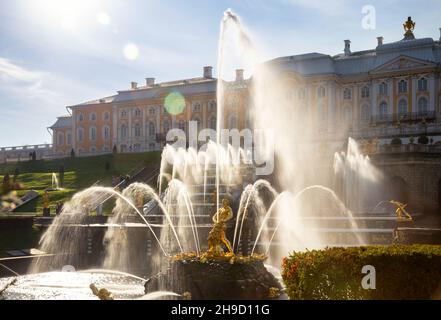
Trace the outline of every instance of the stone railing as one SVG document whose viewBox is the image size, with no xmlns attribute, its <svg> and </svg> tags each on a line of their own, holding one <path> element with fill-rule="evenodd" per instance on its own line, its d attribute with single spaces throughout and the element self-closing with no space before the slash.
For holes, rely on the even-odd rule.
<svg viewBox="0 0 441 320">
<path fill-rule="evenodd" d="M 40 144 L 36 145 L 17 146 L 9 147 L 0 147 L 0 163 L 8 162 L 12 162 L 27 161 L 31 159 L 31 154 L 35 151 L 37 159 L 42 159 L 48 155 L 52 154 L 52 144 Z"/>
</svg>

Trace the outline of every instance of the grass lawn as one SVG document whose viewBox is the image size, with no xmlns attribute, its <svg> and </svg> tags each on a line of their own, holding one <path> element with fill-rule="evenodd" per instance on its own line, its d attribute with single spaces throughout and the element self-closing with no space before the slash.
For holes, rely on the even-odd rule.
<svg viewBox="0 0 441 320">
<path fill-rule="evenodd" d="M 22 189 L 17 191 L 17 195 L 21 196 L 30 190 L 35 190 L 41 195 L 37 199 L 32 201 L 21 207 L 16 211 L 42 213 L 44 189 L 52 187 L 52 173 L 54 172 L 58 175 L 60 167 L 64 166 L 64 176 L 63 189 L 49 192 L 50 203 L 54 206 L 57 201 L 67 201 L 77 192 L 90 186 L 95 183 L 105 186 L 111 186 L 112 176 L 123 176 L 134 173 L 146 166 L 159 166 L 160 156 L 160 152 L 150 152 L 148 153 L 116 154 L 112 154 L 93 157 L 79 158 L 69 158 L 63 159 L 30 161 L 15 163 L 0 164 L 0 181 L 2 181 L 4 175 L 8 173 L 12 178 L 17 168 L 19 173 L 17 181 L 22 185 Z"/>
</svg>

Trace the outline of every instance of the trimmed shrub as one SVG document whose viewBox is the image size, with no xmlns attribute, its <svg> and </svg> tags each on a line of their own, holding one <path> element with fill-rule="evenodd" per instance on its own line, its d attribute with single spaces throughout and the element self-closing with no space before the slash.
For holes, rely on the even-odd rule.
<svg viewBox="0 0 441 320">
<path fill-rule="evenodd" d="M 394 300 L 409 299 L 433 299 L 441 288 L 441 246 L 429 245 L 395 245 L 393 246 L 374 246 L 347 248 L 329 248 L 321 250 L 294 253 L 288 258 L 284 258 L 282 268 L 282 274 L 288 296 L 292 299 L 326 299 L 330 300 L 377 299 L 390 299 Z M 374 266 L 376 275 L 376 289 L 362 289 L 362 279 L 367 275 L 362 273 L 362 268 L 367 265 Z"/>
<path fill-rule="evenodd" d="M 397 137 L 396 137 L 392 139 L 391 144 L 392 145 L 401 145 L 402 143 L 401 139 Z"/>
</svg>

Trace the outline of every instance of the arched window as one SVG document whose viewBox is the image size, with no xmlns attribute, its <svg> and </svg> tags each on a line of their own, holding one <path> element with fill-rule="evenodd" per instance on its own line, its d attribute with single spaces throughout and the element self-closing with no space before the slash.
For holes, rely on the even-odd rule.
<svg viewBox="0 0 441 320">
<path fill-rule="evenodd" d="M 96 139 L 96 127 L 92 126 L 94 127 L 90 127 L 89 132 L 89 138 L 91 141 L 95 141 Z"/>
<path fill-rule="evenodd" d="M 148 127 L 149 132 L 149 136 L 155 136 L 156 132 L 155 124 L 153 122 L 149 122 L 149 129 Z"/>
<path fill-rule="evenodd" d="M 344 118 L 345 122 L 349 123 L 352 122 L 352 111 L 351 107 L 347 106 L 349 107 L 345 107 L 344 112 Z"/>
<path fill-rule="evenodd" d="M 193 106 L 193 111 L 196 112 L 200 112 L 201 110 L 201 104 L 199 103 L 195 103 Z"/>
<path fill-rule="evenodd" d="M 121 138 L 123 139 L 127 138 L 127 132 L 128 134 L 127 126 L 123 124 L 121 127 Z"/>
<path fill-rule="evenodd" d="M 398 86 L 398 92 L 401 93 L 407 93 L 407 82 L 408 81 L 403 80 L 399 81 Z"/>
<path fill-rule="evenodd" d="M 421 115 L 426 115 L 428 111 L 428 102 L 427 98 L 423 97 L 421 97 L 418 101 L 418 114 Z"/>
<path fill-rule="evenodd" d="M 78 116 L 78 121 L 81 122 L 84 120 L 84 117 L 82 113 L 81 112 Z"/>
<path fill-rule="evenodd" d="M 138 123 L 135 124 L 134 133 L 135 137 L 139 138 L 140 136 L 141 138 L 141 125 Z"/>
<path fill-rule="evenodd" d="M 346 88 L 343 93 L 343 98 L 346 100 L 350 100 L 352 95 L 351 89 L 347 88 Z"/>
<path fill-rule="evenodd" d="M 217 121 L 215 117 L 212 117 L 210 120 L 210 129 L 216 130 L 217 125 Z"/>
<path fill-rule="evenodd" d="M 169 131 L 170 127 L 170 124 L 168 120 L 164 120 L 163 125 L 163 130 L 165 134 Z"/>
<path fill-rule="evenodd" d="M 317 90 L 317 94 L 318 98 L 324 98 L 326 95 L 326 91 L 324 87 L 323 86 L 319 86 Z"/>
<path fill-rule="evenodd" d="M 422 78 L 418 80 L 418 91 L 423 92 L 427 91 L 427 79 L 423 78 Z"/>
<path fill-rule="evenodd" d="M 73 133 L 69 132 L 67 134 L 67 145 L 72 145 L 72 134 Z"/>
<path fill-rule="evenodd" d="M 124 110 L 122 110 L 120 114 L 122 118 L 128 117 L 127 116 L 127 112 L 124 108 Z"/>
<path fill-rule="evenodd" d="M 106 121 L 110 120 L 110 113 L 109 112 L 105 112 L 103 116 L 104 120 Z"/>
<path fill-rule="evenodd" d="M 149 110 L 149 114 L 150 116 L 154 116 L 155 114 L 155 108 L 153 107 L 152 106 Z"/>
<path fill-rule="evenodd" d="M 368 86 L 364 86 L 361 91 L 361 97 L 364 98 L 369 98 L 370 94 L 369 88 Z"/>
<path fill-rule="evenodd" d="M 140 117 L 141 115 L 141 110 L 138 108 L 137 107 L 134 111 L 134 116 L 136 117 Z"/>
<path fill-rule="evenodd" d="M 407 115 L 408 110 L 407 101 L 405 99 L 401 99 L 398 104 L 398 114 L 400 118 Z"/>
<path fill-rule="evenodd" d="M 383 82 L 379 85 L 379 94 L 382 95 L 387 95 L 388 93 L 388 87 L 387 83 Z"/>
<path fill-rule="evenodd" d="M 94 113 L 90 113 L 89 118 L 90 121 L 96 121 L 96 113 L 92 112 Z"/>
<path fill-rule="evenodd" d="M 183 120 L 180 120 L 178 124 L 178 128 L 181 130 L 185 131 L 186 128 L 185 123 Z"/>
<path fill-rule="evenodd" d="M 384 101 L 380 103 L 379 108 L 379 115 L 380 119 L 385 119 L 388 113 L 388 106 L 386 102 Z"/>
<path fill-rule="evenodd" d="M 228 122 L 228 128 L 231 129 L 236 129 L 237 127 L 237 116 L 235 114 L 231 114 L 233 115 L 230 115 Z"/>
<path fill-rule="evenodd" d="M 214 111 L 216 108 L 216 103 L 215 101 L 211 101 L 209 104 L 209 111 Z"/>
<path fill-rule="evenodd" d="M 104 140 L 108 140 L 110 137 L 110 130 L 109 126 L 104 126 L 103 129 L 103 136 Z"/>
<path fill-rule="evenodd" d="M 361 109 L 361 120 L 365 122 L 370 120 L 370 110 L 369 105 L 365 104 L 364 104 Z"/>
<path fill-rule="evenodd" d="M 77 139 L 79 142 L 83 142 L 84 138 L 84 132 L 83 128 L 78 128 L 77 131 Z"/>
<path fill-rule="evenodd" d="M 57 145 L 62 146 L 64 143 L 64 134 L 61 132 L 59 132 L 57 136 Z"/>
</svg>

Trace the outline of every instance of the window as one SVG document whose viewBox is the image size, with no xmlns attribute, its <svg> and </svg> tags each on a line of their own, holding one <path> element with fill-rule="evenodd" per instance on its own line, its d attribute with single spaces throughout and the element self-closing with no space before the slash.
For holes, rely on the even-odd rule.
<svg viewBox="0 0 441 320">
<path fill-rule="evenodd" d="M 105 121 L 111 120 L 110 119 L 110 113 L 109 112 L 105 112 L 103 117 Z"/>
<path fill-rule="evenodd" d="M 352 95 L 351 89 L 347 88 L 346 88 L 343 93 L 343 98 L 346 100 L 350 100 Z"/>
<path fill-rule="evenodd" d="M 89 118 L 90 121 L 96 121 L 96 113 L 90 113 Z"/>
<path fill-rule="evenodd" d="M 84 138 L 84 132 L 83 128 L 78 128 L 77 131 L 77 139 L 79 142 L 83 142 Z"/>
<path fill-rule="evenodd" d="M 408 81 L 403 80 L 399 81 L 398 86 L 398 92 L 401 93 L 407 93 L 407 82 Z"/>
<path fill-rule="evenodd" d="M 72 145 L 72 136 L 71 132 L 68 132 L 67 135 L 67 145 Z"/>
<path fill-rule="evenodd" d="M 421 115 L 426 115 L 428 111 L 428 102 L 427 98 L 423 97 L 421 97 L 418 101 L 418 114 Z"/>
<path fill-rule="evenodd" d="M 370 94 L 369 88 L 368 86 L 364 86 L 361 91 L 361 97 L 364 98 L 369 98 Z"/>
<path fill-rule="evenodd" d="M 81 112 L 78 116 L 78 121 L 81 122 L 84 120 L 84 117 L 82 113 Z"/>
<path fill-rule="evenodd" d="M 366 104 L 362 106 L 361 111 L 361 120 L 364 121 L 369 121 L 370 117 L 370 110 L 369 105 L 366 105 Z"/>
<path fill-rule="evenodd" d="M 153 107 L 152 106 L 149 110 L 149 114 L 150 116 L 154 116 L 155 114 L 155 108 Z"/>
<path fill-rule="evenodd" d="M 178 125 L 179 129 L 185 131 L 185 122 L 182 120 L 180 120 Z"/>
<path fill-rule="evenodd" d="M 141 110 L 138 108 L 137 107 L 134 111 L 134 116 L 136 117 L 140 117 L 141 115 Z"/>
<path fill-rule="evenodd" d="M 134 133 L 135 137 L 139 138 L 141 135 L 141 126 L 138 122 L 136 125 L 135 123 Z"/>
<path fill-rule="evenodd" d="M 200 112 L 201 110 L 201 104 L 199 103 L 195 103 L 193 107 L 193 111 L 196 112 Z"/>
<path fill-rule="evenodd" d="M 126 110 L 122 110 L 120 114 L 122 118 L 123 116 L 123 118 L 127 117 L 127 111 Z"/>
<path fill-rule="evenodd" d="M 64 134 L 60 132 L 59 134 L 58 132 L 57 139 L 57 145 L 62 146 L 64 143 Z"/>
<path fill-rule="evenodd" d="M 127 134 L 128 132 L 127 127 L 126 125 L 122 125 L 121 128 L 121 138 L 123 139 L 127 138 Z"/>
<path fill-rule="evenodd" d="M 91 141 L 95 141 L 96 139 L 96 127 L 90 127 L 89 132 L 89 137 Z"/>
<path fill-rule="evenodd" d="M 217 121 L 215 117 L 212 117 L 210 120 L 210 129 L 216 130 L 217 125 Z"/>
<path fill-rule="evenodd" d="M 156 132 L 155 124 L 153 122 L 149 122 L 149 126 L 148 128 L 149 132 L 149 136 L 155 136 Z"/>
<path fill-rule="evenodd" d="M 95 147 L 91 147 L 90 150 L 91 153 L 95 153 L 96 152 L 96 148 Z"/>
<path fill-rule="evenodd" d="M 209 103 L 209 109 L 210 111 L 214 111 L 216 108 L 216 102 L 212 101 Z"/>
<path fill-rule="evenodd" d="M 350 123 L 352 120 L 352 111 L 351 107 L 345 107 L 344 112 L 344 120 L 348 123 Z"/>
<path fill-rule="evenodd" d="M 230 115 L 228 123 L 228 127 L 229 129 L 233 129 L 237 128 L 237 116 L 233 114 L 234 115 Z"/>
<path fill-rule="evenodd" d="M 388 113 L 388 107 L 387 103 L 383 101 L 383 102 L 380 103 L 379 108 L 379 115 L 381 119 L 387 118 L 386 117 L 386 116 Z"/>
<path fill-rule="evenodd" d="M 422 77 L 419 81 L 418 79 L 418 91 L 423 92 L 427 91 L 427 79 L 423 78 Z"/>
<path fill-rule="evenodd" d="M 103 136 L 104 140 L 108 140 L 110 137 L 110 128 L 108 126 L 104 126 L 103 129 Z"/>
<path fill-rule="evenodd" d="M 401 99 L 398 104 L 398 114 L 401 120 L 401 117 L 406 116 L 407 112 L 408 112 L 407 101 L 405 99 Z"/>
<path fill-rule="evenodd" d="M 168 132 L 170 128 L 170 124 L 168 120 L 164 120 L 163 125 L 163 129 L 164 133 L 167 133 Z"/>
<path fill-rule="evenodd" d="M 386 83 L 384 82 L 380 84 L 379 89 L 379 94 L 382 95 L 387 95 L 388 93 L 388 87 Z"/>
<path fill-rule="evenodd" d="M 319 88 L 318 86 L 317 93 L 318 98 L 324 98 L 326 94 L 325 88 L 322 86 L 320 86 Z"/>
</svg>

